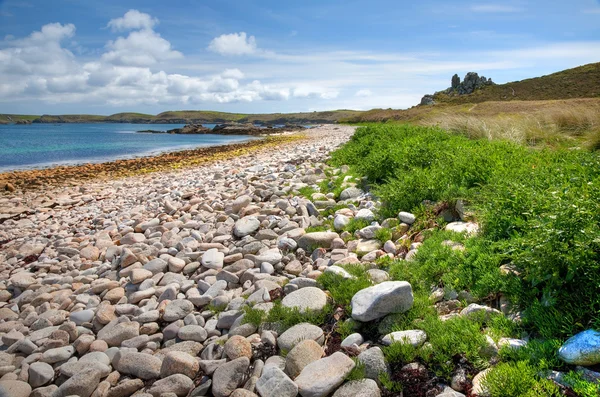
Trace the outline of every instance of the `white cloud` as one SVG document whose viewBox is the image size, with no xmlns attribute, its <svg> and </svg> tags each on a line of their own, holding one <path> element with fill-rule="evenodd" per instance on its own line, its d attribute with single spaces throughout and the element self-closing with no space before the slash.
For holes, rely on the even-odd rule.
<svg viewBox="0 0 600 397">
<path fill-rule="evenodd" d="M 132 31 L 127 37 L 120 37 L 114 41 L 110 41 L 106 46 L 109 51 L 102 55 L 103 60 L 117 65 L 146 66 L 169 60 L 177 59 L 184 57 L 181 52 L 173 50 L 169 41 L 165 40 L 157 33 L 151 30 Z"/>
<path fill-rule="evenodd" d="M 473 5 L 470 10 L 474 12 L 485 13 L 517 13 L 523 11 L 523 8 L 519 7 L 501 4 L 482 4 L 478 5 Z"/>
<path fill-rule="evenodd" d="M 600 7 L 596 7 L 598 8 L 593 8 L 584 10 L 583 13 L 588 14 L 600 14 Z"/>
<path fill-rule="evenodd" d="M 227 69 L 222 73 L 221 74 L 222 77 L 227 78 L 241 79 L 244 78 L 244 73 L 238 69 L 236 68 L 234 69 Z"/>
<path fill-rule="evenodd" d="M 369 97 L 373 95 L 372 91 L 368 89 L 362 89 L 358 91 L 355 94 L 356 97 Z"/>
<path fill-rule="evenodd" d="M 119 31 L 139 29 L 152 29 L 159 22 L 158 19 L 152 17 L 148 14 L 137 11 L 139 10 L 132 9 L 127 12 L 123 17 L 117 18 L 110 20 L 107 26 L 114 31 Z"/>
<path fill-rule="evenodd" d="M 249 36 L 244 32 L 240 32 L 241 33 L 224 34 L 213 39 L 210 43 L 208 47 L 209 50 L 223 55 L 249 55 L 257 52 L 257 46 L 255 36 Z"/>
</svg>

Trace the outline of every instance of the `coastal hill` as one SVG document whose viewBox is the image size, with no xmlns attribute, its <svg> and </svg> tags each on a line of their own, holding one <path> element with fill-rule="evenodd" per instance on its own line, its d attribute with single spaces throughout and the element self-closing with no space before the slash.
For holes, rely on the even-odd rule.
<svg viewBox="0 0 600 397">
<path fill-rule="evenodd" d="M 183 111 L 168 111 L 155 115 L 136 113 L 119 113 L 108 116 L 94 115 L 22 115 L 0 114 L 0 123 L 18 122 L 25 123 L 91 123 L 98 122 L 121 123 L 158 124 L 224 123 L 228 122 L 274 124 L 306 124 L 335 123 L 342 119 L 347 119 L 361 112 L 350 110 L 341 110 L 317 112 L 296 113 L 250 114 L 229 113 L 212 111 L 201 111 L 185 110 Z"/>
<path fill-rule="evenodd" d="M 443 91 L 433 95 L 434 101 L 438 103 L 460 104 L 469 103 L 479 103 L 489 101 L 510 101 L 519 100 L 523 101 L 536 100 L 548 100 L 582 98 L 600 98 L 600 62 L 585 65 L 544 76 L 503 84 L 488 85 L 468 95 L 449 95 Z"/>
<path fill-rule="evenodd" d="M 450 117 L 462 116 L 483 117 L 544 115 L 544 117 L 552 117 L 557 114 L 578 113 L 586 115 L 597 112 L 600 108 L 600 63 L 593 63 L 544 76 L 503 84 L 493 84 L 485 85 L 469 94 L 461 95 L 450 89 L 437 92 L 429 97 L 433 100 L 433 105 L 420 105 L 407 109 L 372 109 L 340 121 L 352 123 L 391 121 L 408 122 L 418 122 L 424 124 L 442 123 Z"/>
</svg>

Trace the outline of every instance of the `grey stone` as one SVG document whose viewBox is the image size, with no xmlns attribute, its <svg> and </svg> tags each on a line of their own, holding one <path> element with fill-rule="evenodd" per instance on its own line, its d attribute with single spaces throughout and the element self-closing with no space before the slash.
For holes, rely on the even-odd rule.
<svg viewBox="0 0 600 397">
<path fill-rule="evenodd" d="M 116 363 L 116 368 L 120 373 L 131 375 L 144 380 L 149 380 L 159 378 L 162 363 L 161 359 L 155 356 L 146 353 L 130 352 L 121 353 L 121 356 Z"/>
<path fill-rule="evenodd" d="M 295 397 L 298 393 L 298 386 L 280 369 L 274 366 L 271 366 L 264 371 L 256 384 L 256 388 L 261 397 Z"/>
<path fill-rule="evenodd" d="M 324 291 L 316 287 L 306 287 L 293 292 L 283 298 L 281 302 L 283 307 L 293 308 L 297 308 L 300 312 L 317 311 L 323 310 L 327 303 L 327 296 Z"/>
<path fill-rule="evenodd" d="M 32 388 L 37 388 L 45 385 L 49 383 L 54 377 L 54 369 L 50 364 L 41 362 L 37 362 L 30 364 L 28 372 L 29 373 L 29 377 L 28 381 Z"/>
<path fill-rule="evenodd" d="M 311 252 L 317 248 L 330 248 L 331 244 L 334 239 L 339 238 L 339 234 L 332 232 L 314 232 L 305 234 L 299 238 L 298 243 L 298 247 Z"/>
<path fill-rule="evenodd" d="M 387 281 L 364 289 L 356 293 L 353 297 L 351 302 L 352 312 L 352 318 L 356 320 L 365 322 L 377 319 L 391 313 L 402 313 L 410 309 L 413 304 L 413 295 L 411 286 L 408 282 L 402 281 Z"/>
<path fill-rule="evenodd" d="M 361 189 L 354 187 L 350 187 L 345 189 L 340 193 L 339 199 L 342 200 L 356 199 L 357 198 L 364 194 L 364 193 Z"/>
<path fill-rule="evenodd" d="M 165 393 L 174 393 L 176 396 L 181 397 L 187 396 L 190 391 L 194 386 L 194 382 L 190 378 L 185 375 L 181 374 L 174 374 L 167 377 L 154 382 L 148 391 L 151 394 L 155 397 L 159 397 Z"/>
<path fill-rule="evenodd" d="M 100 382 L 101 376 L 98 371 L 92 369 L 84 371 L 78 373 L 59 386 L 58 390 L 54 393 L 53 397 L 65 397 L 69 396 L 90 397 Z"/>
<path fill-rule="evenodd" d="M 323 355 L 323 347 L 313 340 L 309 339 L 300 342 L 287 354 L 285 364 L 285 372 L 293 378 L 299 375 L 304 368 L 309 364 L 320 359 Z"/>
<path fill-rule="evenodd" d="M 389 369 L 386 363 L 385 357 L 382 351 L 379 347 L 372 347 L 359 354 L 357 358 L 360 362 L 364 364 L 365 372 L 365 377 L 374 380 L 378 380 L 380 373 L 388 372 Z"/>
<path fill-rule="evenodd" d="M 68 360 L 75 352 L 75 348 L 71 345 L 50 349 L 45 351 L 40 359 L 40 361 L 51 364 L 59 362 Z"/>
<path fill-rule="evenodd" d="M 306 366 L 295 380 L 302 397 L 326 397 L 342 384 L 347 375 L 351 372 L 355 365 L 354 361 L 344 354 L 340 352 L 335 352 L 330 356 L 314 362 Z"/>
<path fill-rule="evenodd" d="M 234 226 L 234 235 L 241 238 L 242 237 L 247 236 L 252 234 L 258 230 L 260 226 L 260 221 L 254 216 L 248 216 L 237 220 Z"/>
<path fill-rule="evenodd" d="M 281 334 L 277 340 L 277 344 L 282 351 L 289 352 L 300 342 L 308 339 L 316 341 L 321 346 L 324 342 L 324 334 L 322 329 L 310 323 L 300 323 L 290 328 Z"/>
<path fill-rule="evenodd" d="M 399 220 L 402 222 L 410 225 L 414 223 L 416 219 L 415 215 L 411 214 L 413 213 L 404 212 L 400 212 L 398 215 Z"/>
<path fill-rule="evenodd" d="M 427 336 L 425 332 L 421 330 L 408 330 L 402 331 L 393 332 L 384 336 L 382 339 L 382 343 L 385 345 L 390 345 L 393 343 L 406 343 L 410 344 L 414 347 L 418 347 L 423 344 L 427 340 Z"/>
<path fill-rule="evenodd" d="M 106 341 L 109 347 L 119 347 L 123 341 L 139 336 L 139 323 L 135 322 L 126 322 L 118 323 L 117 320 L 113 320 L 98 332 L 97 339 Z"/>
<path fill-rule="evenodd" d="M 164 321 L 172 322 L 183 318 L 194 310 L 194 305 L 190 301 L 183 299 L 178 299 L 180 300 L 171 301 L 165 308 L 163 316 Z"/>
<path fill-rule="evenodd" d="M 219 251 L 215 248 L 211 248 L 204 253 L 201 259 L 201 264 L 205 267 L 211 269 L 219 270 L 223 268 L 224 258 L 224 253 Z"/>
<path fill-rule="evenodd" d="M 353 333 L 347 337 L 341 342 L 341 346 L 344 347 L 349 347 L 355 344 L 359 346 L 364 342 L 364 339 L 360 333 Z"/>
<path fill-rule="evenodd" d="M 222 365 L 215 370 L 212 380 L 213 384 L 212 391 L 215 397 L 229 397 L 235 389 L 236 389 L 240 386 L 249 367 L 250 361 L 247 357 L 241 357 Z"/>
<path fill-rule="evenodd" d="M 371 379 L 362 379 L 348 382 L 341 386 L 333 395 L 333 397 L 354 397 L 358 396 L 363 397 L 380 397 L 381 395 L 380 389 L 375 381 Z"/>
<path fill-rule="evenodd" d="M 82 323 L 90 322 L 94 316 L 94 311 L 90 309 L 86 309 L 88 310 L 83 310 L 71 313 L 69 317 L 70 320 L 74 322 L 78 326 L 84 324 Z"/>
</svg>

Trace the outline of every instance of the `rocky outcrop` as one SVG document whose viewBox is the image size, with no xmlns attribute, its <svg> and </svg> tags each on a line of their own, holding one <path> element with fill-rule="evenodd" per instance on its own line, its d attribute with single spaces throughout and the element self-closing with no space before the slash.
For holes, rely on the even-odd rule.
<svg viewBox="0 0 600 397">
<path fill-rule="evenodd" d="M 475 72 L 468 72 L 465 76 L 464 80 L 461 83 L 460 77 L 456 74 L 452 76 L 451 82 L 451 86 L 445 90 L 437 92 L 433 95 L 429 94 L 423 96 L 420 103 L 420 106 L 427 106 L 435 104 L 435 95 L 442 94 L 453 96 L 458 95 L 468 95 L 483 87 L 496 84 L 491 79 L 484 76 L 480 76 Z"/>
<path fill-rule="evenodd" d="M 452 86 L 446 90 L 446 93 L 450 94 L 467 95 L 473 93 L 475 90 L 483 88 L 484 86 L 491 85 L 495 84 L 490 77 L 490 80 L 484 76 L 480 76 L 475 72 L 468 72 L 461 83 L 459 76 L 455 74 L 452 79 Z"/>
<path fill-rule="evenodd" d="M 137 131 L 139 133 L 166 134 L 208 134 L 212 132 L 211 129 L 205 127 L 201 125 L 194 124 L 190 124 L 180 128 L 178 128 L 165 131 L 159 130 L 154 130 L 150 129 Z"/>
<path fill-rule="evenodd" d="M 421 100 L 420 105 L 426 105 L 424 106 L 430 105 L 434 105 L 435 103 L 433 96 L 433 95 L 428 94 L 424 96 L 423 96 Z"/>
</svg>

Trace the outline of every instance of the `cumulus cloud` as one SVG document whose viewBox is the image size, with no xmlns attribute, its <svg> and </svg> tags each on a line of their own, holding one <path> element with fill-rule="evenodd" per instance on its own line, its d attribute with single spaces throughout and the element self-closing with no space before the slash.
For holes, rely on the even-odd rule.
<svg viewBox="0 0 600 397">
<path fill-rule="evenodd" d="M 120 31 L 138 29 L 152 29 L 159 22 L 158 19 L 152 17 L 148 14 L 132 9 L 127 12 L 123 17 L 117 18 L 110 20 L 107 26 L 114 31 Z"/>
<path fill-rule="evenodd" d="M 148 66 L 160 62 L 181 58 L 184 56 L 181 52 L 173 50 L 170 43 L 153 30 L 132 31 L 127 37 L 120 37 L 114 41 L 110 41 L 106 46 L 109 51 L 102 55 L 103 60 L 111 63 L 120 65 L 143 66 Z"/>
<path fill-rule="evenodd" d="M 241 33 L 224 34 L 213 39 L 210 43 L 208 47 L 209 50 L 223 55 L 249 55 L 258 52 L 256 40 L 254 36 L 247 36 L 246 32 L 239 32 Z"/>
</svg>

